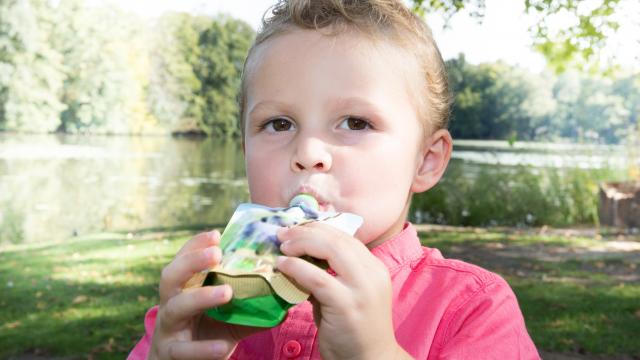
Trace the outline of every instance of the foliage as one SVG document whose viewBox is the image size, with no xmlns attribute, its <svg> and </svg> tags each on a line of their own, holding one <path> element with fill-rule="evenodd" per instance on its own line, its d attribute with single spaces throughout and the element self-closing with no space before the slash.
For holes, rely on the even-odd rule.
<svg viewBox="0 0 640 360">
<path fill-rule="evenodd" d="M 50 47 L 51 35 L 55 22 L 47 10 L 48 4 L 45 0 L 34 1 L 0 0 L 0 130 L 53 131 L 57 125 L 59 112 L 65 108 L 56 95 L 62 86 L 63 76 L 60 69 L 62 57 Z"/>
<path fill-rule="evenodd" d="M 640 85 L 637 74 L 627 74 L 617 78 L 590 76 L 571 71 L 555 76 L 551 74 L 534 75 L 520 68 L 506 65 L 501 62 L 476 65 L 468 64 L 461 54 L 458 58 L 447 61 L 450 82 L 455 98 L 450 129 L 455 138 L 478 139 L 547 140 L 576 139 L 582 142 L 593 142 L 616 143 L 623 142 L 638 122 L 638 111 L 640 107 Z"/>
<path fill-rule="evenodd" d="M 144 20 L 110 5 L 89 5 L 83 0 L 63 0 L 56 2 L 41 0 L 0 0 L 0 130 L 40 132 L 142 133 L 197 132 L 219 135 L 235 134 L 237 111 L 235 104 L 238 90 L 239 73 L 253 36 L 253 30 L 244 22 L 229 18 L 213 18 L 182 13 L 168 13 L 150 26 Z"/>
<path fill-rule="evenodd" d="M 200 34 L 199 43 L 201 51 L 198 63 L 194 68 L 197 75 L 202 82 L 201 95 L 204 103 L 202 120 L 199 127 L 209 135 L 224 136 L 239 135 L 239 128 L 237 121 L 239 114 L 236 100 L 240 83 L 240 78 L 244 61 L 253 37 L 253 30 L 245 23 L 229 18 L 221 18 Z"/>
<path fill-rule="evenodd" d="M 624 177 L 608 169 L 595 170 L 530 168 L 525 166 L 507 167 L 481 167 L 475 174 L 462 173 L 464 167 L 454 163 L 450 165 L 445 176 L 438 186 L 424 193 L 414 195 L 411 212 L 413 221 L 420 222 L 469 226 L 569 226 L 579 224 L 597 225 L 598 185 L 601 181 Z"/>
<path fill-rule="evenodd" d="M 140 21 L 130 15 L 126 17 L 123 12 L 112 6 L 86 8 L 82 0 L 62 0 L 53 10 L 59 24 L 52 33 L 54 48 L 64 57 L 62 69 L 64 74 L 64 84 L 59 98 L 67 107 L 60 115 L 60 122 L 58 130 L 65 132 L 139 133 L 144 127 L 149 115 L 146 110 L 140 106 L 144 101 L 144 94 L 146 65 L 143 58 L 135 56 L 141 41 L 135 34 L 141 32 Z"/>
<path fill-rule="evenodd" d="M 150 59 L 151 69 L 148 101 L 150 109 L 161 124 L 178 131 L 190 131 L 197 128 L 198 119 L 203 116 L 201 106 L 202 100 L 198 95 L 201 89 L 201 82 L 193 70 L 199 58 L 198 35 L 207 27 L 208 19 L 189 15 L 184 13 L 167 13 L 161 17 L 153 27 L 153 45 L 150 51 Z"/>
<path fill-rule="evenodd" d="M 534 48 L 544 55 L 552 69 L 558 72 L 577 67 L 596 69 L 601 58 L 600 54 L 606 43 L 607 36 L 617 31 L 620 25 L 616 17 L 626 3 L 630 3 L 635 0 L 611 0 L 591 1 L 559 0 L 524 0 L 525 11 L 535 16 L 538 20 L 529 30 L 534 40 Z M 470 15 L 482 21 L 485 10 L 485 0 L 412 0 L 414 11 L 422 15 L 435 12 L 442 13 L 448 21 L 456 14 L 466 9 L 470 11 Z M 555 26 L 560 22 L 561 26 Z"/>
</svg>

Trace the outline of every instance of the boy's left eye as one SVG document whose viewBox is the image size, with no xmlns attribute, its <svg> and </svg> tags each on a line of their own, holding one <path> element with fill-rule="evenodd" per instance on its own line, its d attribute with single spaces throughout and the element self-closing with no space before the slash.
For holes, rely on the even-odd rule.
<svg viewBox="0 0 640 360">
<path fill-rule="evenodd" d="M 371 127 L 370 123 L 363 119 L 355 117 L 347 117 L 340 123 L 339 128 L 343 129 L 354 130 L 364 130 Z"/>
</svg>

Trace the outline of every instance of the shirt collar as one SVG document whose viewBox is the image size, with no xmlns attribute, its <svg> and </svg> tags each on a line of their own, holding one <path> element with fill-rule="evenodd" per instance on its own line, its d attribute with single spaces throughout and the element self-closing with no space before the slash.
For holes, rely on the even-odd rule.
<svg viewBox="0 0 640 360">
<path fill-rule="evenodd" d="M 408 222 L 406 222 L 402 231 L 393 237 L 381 244 L 371 250 L 372 254 L 382 261 L 387 267 L 391 271 L 421 257 L 423 252 L 416 230 L 412 224 Z"/>
</svg>

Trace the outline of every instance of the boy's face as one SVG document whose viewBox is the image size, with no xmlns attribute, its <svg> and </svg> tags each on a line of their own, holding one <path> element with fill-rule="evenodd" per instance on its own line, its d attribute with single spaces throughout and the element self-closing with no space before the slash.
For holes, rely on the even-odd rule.
<svg viewBox="0 0 640 360">
<path fill-rule="evenodd" d="M 277 36 L 260 45 L 253 54 L 248 69 L 244 146 L 250 194 L 253 202 L 274 207 L 285 207 L 296 194 L 303 192 L 315 195 L 322 209 L 349 212 L 362 216 L 365 222 L 355 236 L 366 244 L 376 245 L 400 231 L 404 223 L 416 174 L 423 160 L 423 127 L 420 123 L 415 99 L 419 93 L 416 77 L 417 65 L 407 53 L 390 44 L 374 43 L 355 33 L 347 33 L 334 37 L 325 36 L 316 31 L 294 30 L 286 34 Z"/>
</svg>

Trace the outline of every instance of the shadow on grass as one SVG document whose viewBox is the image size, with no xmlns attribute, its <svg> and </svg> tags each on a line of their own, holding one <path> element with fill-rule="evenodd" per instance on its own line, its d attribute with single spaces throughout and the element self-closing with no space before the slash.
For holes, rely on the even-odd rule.
<svg viewBox="0 0 640 360">
<path fill-rule="evenodd" d="M 640 357 L 640 345 L 635 334 L 640 333 L 640 250 L 603 250 L 605 242 L 592 239 L 551 236 L 514 236 L 504 233 L 420 233 L 426 246 L 439 248 L 445 257 L 459 259 L 476 264 L 501 275 L 509 282 L 517 296 L 531 336 L 538 347 L 548 351 L 584 354 L 602 354 Z"/>
<path fill-rule="evenodd" d="M 137 238 L 129 239 L 116 236 L 106 236 L 96 239 L 73 239 L 69 242 L 52 245 L 33 245 L 0 251 L 0 338 L 0 358 L 35 352 L 74 358 L 87 358 L 91 353 L 96 358 L 123 359 L 143 333 L 143 317 L 146 310 L 157 302 L 157 285 L 161 269 L 169 262 L 188 237 L 172 237 L 141 239 Z"/>
<path fill-rule="evenodd" d="M 86 358 L 123 359 L 143 333 L 143 317 L 146 310 L 157 302 L 157 285 L 161 269 L 171 260 L 180 246 L 196 232 L 217 226 L 194 227 L 137 230 L 131 239 L 126 233 L 105 234 L 73 239 L 60 244 L 26 244 L 0 250 L 0 358 L 35 352 L 71 358 Z M 618 275 L 636 274 L 637 258 L 557 258 L 533 257 L 534 252 L 548 248 L 569 249 L 575 241 L 559 238 L 511 237 L 507 234 L 446 234 L 430 233 L 421 235 L 429 246 L 441 248 L 446 257 L 461 258 L 501 274 L 508 280 L 518 297 L 532 337 L 540 349 L 593 354 L 621 354 L 640 356 L 640 345 L 632 334 L 640 334 L 640 283 L 621 280 Z"/>
<path fill-rule="evenodd" d="M 635 335 L 640 333 L 640 323 L 637 313 L 640 309 L 640 286 L 609 285 L 583 286 L 578 284 L 545 282 L 511 277 L 507 278 L 518 298 L 530 333 L 537 346 L 546 350 L 575 352 L 583 354 L 622 354 L 640 356 L 640 346 Z"/>
</svg>

